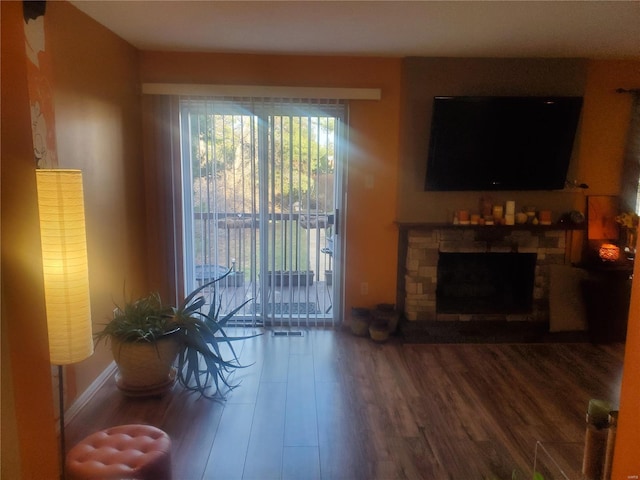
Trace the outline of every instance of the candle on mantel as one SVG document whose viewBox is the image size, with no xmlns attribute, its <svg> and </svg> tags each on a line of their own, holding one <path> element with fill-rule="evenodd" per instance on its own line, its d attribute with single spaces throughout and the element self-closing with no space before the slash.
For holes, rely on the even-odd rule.
<svg viewBox="0 0 640 480">
<path fill-rule="evenodd" d="M 505 213 L 508 215 L 514 215 L 515 213 L 515 201 L 511 200 L 507 201 L 506 202 L 506 209 Z"/>
<path fill-rule="evenodd" d="M 551 223 L 551 211 L 549 210 L 541 210 L 539 216 L 539 220 L 541 225 L 550 225 Z"/>
</svg>

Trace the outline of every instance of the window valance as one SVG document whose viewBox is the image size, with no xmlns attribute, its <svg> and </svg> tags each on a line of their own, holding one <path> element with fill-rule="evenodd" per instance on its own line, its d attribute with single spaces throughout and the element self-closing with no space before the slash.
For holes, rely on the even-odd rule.
<svg viewBox="0 0 640 480">
<path fill-rule="evenodd" d="M 152 95 L 163 95 L 217 97 L 266 98 L 289 98 L 352 100 L 381 100 L 381 90 L 374 88 L 350 88 L 328 87 L 301 87 L 279 86 L 235 85 L 176 84 L 164 83 L 143 83 L 142 88 L 142 93 Z"/>
</svg>

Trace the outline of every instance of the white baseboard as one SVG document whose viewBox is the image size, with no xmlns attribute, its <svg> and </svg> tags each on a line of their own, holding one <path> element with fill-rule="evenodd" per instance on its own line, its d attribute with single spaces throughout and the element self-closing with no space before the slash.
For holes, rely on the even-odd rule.
<svg viewBox="0 0 640 480">
<path fill-rule="evenodd" d="M 71 406 L 65 411 L 65 427 L 69 424 L 85 405 L 87 405 L 97 392 L 117 370 L 117 366 L 113 360 L 105 369 L 91 384 L 80 396 L 78 396 Z"/>
</svg>

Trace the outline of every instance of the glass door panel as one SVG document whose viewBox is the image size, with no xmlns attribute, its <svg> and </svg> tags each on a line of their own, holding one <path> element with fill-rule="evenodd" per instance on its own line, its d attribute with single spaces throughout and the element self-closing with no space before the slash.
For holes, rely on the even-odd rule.
<svg viewBox="0 0 640 480">
<path fill-rule="evenodd" d="M 239 309 L 234 318 L 241 322 L 290 326 L 307 326 L 333 323 L 335 214 L 335 194 L 340 118 L 317 108 L 275 104 L 250 105 L 234 102 L 197 99 L 182 101 L 183 190 L 185 237 L 185 281 L 188 291 L 231 270 L 229 274 L 206 291 L 211 302 L 218 302 L 223 313 Z"/>
</svg>

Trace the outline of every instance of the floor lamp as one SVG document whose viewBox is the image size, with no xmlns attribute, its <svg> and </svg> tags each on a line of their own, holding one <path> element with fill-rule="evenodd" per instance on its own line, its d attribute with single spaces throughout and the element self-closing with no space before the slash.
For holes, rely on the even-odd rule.
<svg viewBox="0 0 640 480">
<path fill-rule="evenodd" d="M 61 478 L 65 479 L 65 460 L 66 454 L 64 420 L 64 393 L 63 366 L 79 362 L 93 354 L 93 345 L 90 306 L 82 175 L 79 170 L 50 169 L 37 169 L 36 174 L 44 279 L 44 286 L 50 357 L 51 363 L 58 366 L 59 378 L 60 440 Z"/>
</svg>

